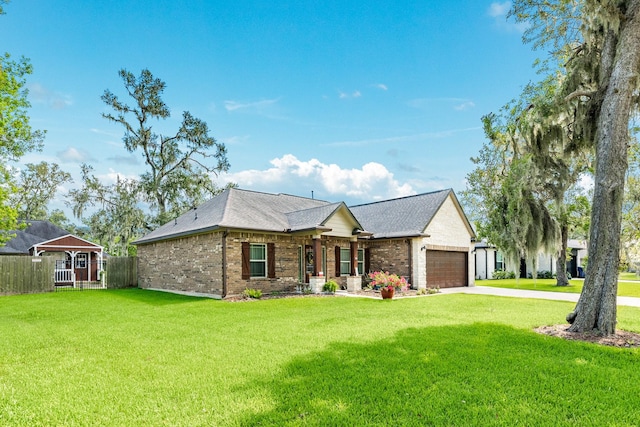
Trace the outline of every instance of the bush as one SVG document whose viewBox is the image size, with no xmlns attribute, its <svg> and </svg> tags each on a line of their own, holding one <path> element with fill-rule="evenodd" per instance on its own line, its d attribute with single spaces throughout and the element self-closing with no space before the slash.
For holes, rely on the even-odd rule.
<svg viewBox="0 0 640 427">
<path fill-rule="evenodd" d="M 262 291 L 258 289 L 250 289 L 248 288 L 243 291 L 243 296 L 247 298 L 260 299 L 262 296 Z"/>
<path fill-rule="evenodd" d="M 537 274 L 537 278 L 542 279 L 552 279 L 554 278 L 554 274 L 550 271 L 548 271 L 544 270 L 546 271 L 538 271 Z"/>
<path fill-rule="evenodd" d="M 494 271 L 492 275 L 492 279 L 500 280 L 509 279 L 515 279 L 515 273 L 512 271 L 501 271 L 497 270 L 499 271 Z"/>
<path fill-rule="evenodd" d="M 324 292 L 335 293 L 335 292 L 338 288 L 338 283 L 333 280 L 328 280 L 323 286 L 323 290 Z"/>
</svg>

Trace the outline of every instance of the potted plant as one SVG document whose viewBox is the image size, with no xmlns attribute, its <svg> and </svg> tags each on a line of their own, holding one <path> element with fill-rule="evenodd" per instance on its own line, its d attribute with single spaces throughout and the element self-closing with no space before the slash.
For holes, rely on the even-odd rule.
<svg viewBox="0 0 640 427">
<path fill-rule="evenodd" d="M 408 288 L 408 284 L 405 278 L 395 274 L 391 274 L 387 271 L 376 271 L 368 274 L 371 281 L 371 286 L 376 287 L 380 290 L 383 299 L 389 299 L 393 298 L 396 289 L 400 290 L 404 290 Z"/>
</svg>

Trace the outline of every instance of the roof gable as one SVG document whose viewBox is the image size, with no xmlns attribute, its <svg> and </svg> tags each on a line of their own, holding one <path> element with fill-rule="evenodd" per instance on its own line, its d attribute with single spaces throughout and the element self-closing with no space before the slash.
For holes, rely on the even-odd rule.
<svg viewBox="0 0 640 427">
<path fill-rule="evenodd" d="M 367 231 L 372 232 L 374 238 L 389 238 L 419 236 L 424 235 L 425 230 L 446 198 L 453 191 L 449 189 L 440 191 L 376 202 L 351 207 L 350 209 Z"/>
<path fill-rule="evenodd" d="M 373 238 L 389 238 L 426 236 L 426 230 L 446 200 L 450 196 L 470 235 L 476 236 L 452 189 L 438 191 L 360 205 L 350 207 L 350 209 L 366 230 L 373 233 Z"/>
<path fill-rule="evenodd" d="M 47 251 L 58 250 L 74 249 L 97 250 L 102 251 L 102 246 L 96 244 L 71 234 L 67 234 L 67 235 L 52 239 L 32 245 L 30 249 L 33 248 L 39 251 L 43 250 Z"/>
<path fill-rule="evenodd" d="M 290 232 L 294 230 L 301 230 L 317 226 L 324 213 L 332 210 L 329 202 L 284 194 L 271 194 L 233 188 L 228 189 L 196 208 L 185 213 L 174 220 L 160 227 L 138 240 L 134 244 L 146 243 L 211 231 L 218 229 L 231 229 L 252 230 L 268 232 Z"/>
</svg>

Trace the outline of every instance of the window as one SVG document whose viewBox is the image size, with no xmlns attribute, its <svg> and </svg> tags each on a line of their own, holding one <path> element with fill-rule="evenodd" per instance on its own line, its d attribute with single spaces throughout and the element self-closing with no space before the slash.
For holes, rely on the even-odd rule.
<svg viewBox="0 0 640 427">
<path fill-rule="evenodd" d="M 364 249 L 358 249 L 357 254 L 357 274 L 359 275 L 366 274 L 365 270 L 364 253 Z"/>
<path fill-rule="evenodd" d="M 267 252 L 265 244 L 250 244 L 250 277 L 267 277 Z"/>
<path fill-rule="evenodd" d="M 505 267 L 504 258 L 502 253 L 496 250 L 495 255 L 495 270 L 498 271 L 504 271 Z"/>
<path fill-rule="evenodd" d="M 350 275 L 351 273 L 351 254 L 350 249 L 345 249 L 341 248 L 340 251 L 340 274 L 343 275 Z"/>
<path fill-rule="evenodd" d="M 75 268 L 82 269 L 86 268 L 87 266 L 87 254 L 77 254 L 76 257 L 75 262 L 76 260 L 76 264 Z"/>
</svg>

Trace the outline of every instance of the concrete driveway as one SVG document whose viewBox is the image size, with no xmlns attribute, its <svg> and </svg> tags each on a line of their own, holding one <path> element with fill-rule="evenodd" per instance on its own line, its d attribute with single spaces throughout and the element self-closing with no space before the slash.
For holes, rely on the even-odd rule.
<svg viewBox="0 0 640 427">
<path fill-rule="evenodd" d="M 498 296 L 524 298 L 532 298 L 554 300 L 574 302 L 578 301 L 580 294 L 574 293 L 523 290 L 491 287 L 487 286 L 475 286 L 471 287 L 447 288 L 441 289 L 442 294 L 462 293 L 469 294 L 493 295 Z M 640 307 L 640 298 L 632 297 L 618 296 L 617 301 L 618 305 Z"/>
</svg>

